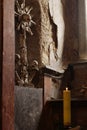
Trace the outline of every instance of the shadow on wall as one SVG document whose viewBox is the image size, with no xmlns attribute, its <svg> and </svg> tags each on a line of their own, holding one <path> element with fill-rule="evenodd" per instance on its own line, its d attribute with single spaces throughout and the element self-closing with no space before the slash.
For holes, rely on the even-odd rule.
<svg viewBox="0 0 87 130">
<path fill-rule="evenodd" d="M 79 32 L 78 21 L 78 0 L 73 0 L 75 1 L 71 0 L 69 3 L 69 0 L 62 0 L 64 10 L 64 14 L 65 28 L 65 38 L 64 45 L 63 60 L 64 64 L 67 64 L 67 62 L 70 63 L 74 61 L 77 61 L 79 57 L 79 52 L 78 47 L 79 49 L 79 34 L 78 30 Z"/>
<path fill-rule="evenodd" d="M 63 121 L 62 116 L 62 112 L 63 114 L 61 107 L 62 109 L 62 105 L 59 101 L 59 103 L 55 102 L 54 104 L 54 101 L 52 102 L 49 101 L 47 102 L 46 103 L 43 108 L 43 109 L 39 122 L 38 129 L 36 130 L 63 130 L 62 119 Z"/>
</svg>

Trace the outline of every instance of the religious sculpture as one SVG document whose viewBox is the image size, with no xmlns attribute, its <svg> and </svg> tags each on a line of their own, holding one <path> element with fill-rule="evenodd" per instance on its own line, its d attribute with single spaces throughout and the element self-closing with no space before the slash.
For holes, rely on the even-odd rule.
<svg viewBox="0 0 87 130">
<path fill-rule="evenodd" d="M 40 48 L 40 58 L 41 58 L 39 64 L 41 64 L 42 67 L 47 65 L 53 67 L 53 69 L 61 73 L 65 72 L 64 71 L 64 69 L 62 66 L 62 55 L 63 51 L 64 35 L 65 26 L 63 16 L 63 9 L 62 5 L 61 0 L 50 0 L 48 1 L 46 1 L 46 13 L 44 9 L 43 11 L 45 5 L 43 4 L 42 3 L 41 9 L 43 18 L 41 20 L 41 32 L 39 32 L 40 42 L 40 44 L 38 40 L 39 47 L 37 48 Z M 35 66 L 34 70 L 32 64 L 35 63 L 37 67 L 40 66 L 36 60 L 34 60 L 31 64 L 31 65 L 27 62 L 29 62 L 29 57 L 27 49 L 28 49 L 26 44 L 26 32 L 28 32 L 31 36 L 33 35 L 32 26 L 36 24 L 32 19 L 31 10 L 32 12 L 32 7 L 26 6 L 25 5 L 25 0 L 21 3 L 16 0 L 15 9 L 16 28 L 18 36 L 18 40 L 17 45 L 17 49 L 15 59 L 16 63 L 15 72 L 15 76 L 16 84 L 19 85 L 25 86 L 29 86 L 29 81 L 30 83 L 33 78 L 32 76 L 33 76 L 38 73 L 38 71 Z M 51 34 L 55 32 L 52 32 L 51 27 L 52 26 L 50 23 L 48 9 L 48 3 L 49 1 L 49 9 L 51 18 L 53 22 L 57 27 L 56 38 L 57 36 L 57 45 L 55 48 L 55 44 L 53 38 Z M 38 59 L 40 59 L 39 58 L 35 58 Z M 34 59 L 33 57 L 32 59 Z"/>
<path fill-rule="evenodd" d="M 64 69 L 62 65 L 62 59 L 63 49 L 64 43 L 64 39 L 65 25 L 63 15 L 63 8 L 61 0 L 49 0 L 49 9 L 51 18 L 54 24 L 56 25 L 57 29 L 56 35 L 57 39 L 57 42 L 56 53 L 52 52 L 57 55 L 54 56 L 56 56 L 55 59 L 56 59 L 54 64 L 54 62 L 51 62 L 51 66 L 55 68 L 57 68 L 58 71 L 62 73 L 63 71 L 64 73 Z M 52 55 L 51 56 L 52 58 Z"/>
<path fill-rule="evenodd" d="M 16 8 L 15 12 L 16 24 L 16 28 L 19 32 L 19 51 L 17 55 L 16 53 L 15 59 L 16 63 L 15 67 L 16 65 L 15 70 L 15 77 L 16 83 L 17 85 L 21 85 L 25 86 L 29 84 L 28 71 L 28 65 L 29 67 L 28 63 L 27 52 L 26 37 L 26 32 L 27 32 L 31 35 L 33 35 L 33 33 L 31 29 L 32 24 L 36 24 L 32 19 L 32 17 L 30 13 L 31 13 L 32 7 L 31 9 L 28 5 L 26 8 L 25 4 L 25 0 L 23 0 L 23 3 L 21 4 L 19 4 L 18 0 L 16 0 L 16 4 L 14 5 L 16 5 L 15 10 Z"/>
</svg>

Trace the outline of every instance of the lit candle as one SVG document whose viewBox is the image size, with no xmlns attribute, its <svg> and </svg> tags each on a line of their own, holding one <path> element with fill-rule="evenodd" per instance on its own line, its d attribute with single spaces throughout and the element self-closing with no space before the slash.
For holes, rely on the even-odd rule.
<svg viewBox="0 0 87 130">
<path fill-rule="evenodd" d="M 63 91 L 63 116 L 64 126 L 70 126 L 71 124 L 71 94 L 70 89 L 69 91 L 67 87 L 66 90 Z"/>
</svg>

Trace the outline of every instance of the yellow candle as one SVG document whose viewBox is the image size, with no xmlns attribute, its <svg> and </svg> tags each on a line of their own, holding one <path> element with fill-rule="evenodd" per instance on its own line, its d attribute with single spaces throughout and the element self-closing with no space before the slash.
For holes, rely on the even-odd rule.
<svg viewBox="0 0 87 130">
<path fill-rule="evenodd" d="M 67 87 L 66 90 L 63 91 L 63 116 L 64 126 L 70 126 L 71 124 L 71 94 L 70 89 L 69 91 Z"/>
</svg>

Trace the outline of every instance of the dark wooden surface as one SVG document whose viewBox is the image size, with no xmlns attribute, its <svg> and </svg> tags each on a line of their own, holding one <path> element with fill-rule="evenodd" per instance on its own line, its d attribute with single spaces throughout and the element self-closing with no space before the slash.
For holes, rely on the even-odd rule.
<svg viewBox="0 0 87 130">
<path fill-rule="evenodd" d="M 49 100 L 51 101 L 47 101 L 43 109 L 41 118 L 39 124 L 38 130 L 58 130 L 62 129 L 63 130 L 63 100 Z M 72 127 L 74 127 L 78 125 L 82 126 L 81 127 L 81 130 L 87 130 L 87 100 L 80 100 L 74 99 L 76 100 L 72 100 L 71 105 L 71 109 L 72 107 L 71 111 L 72 111 L 71 115 L 72 119 Z"/>
</svg>

